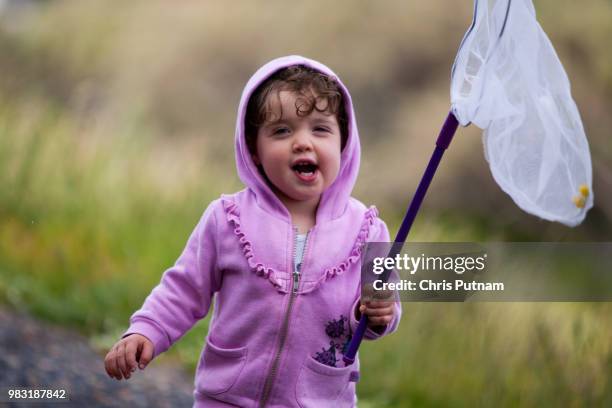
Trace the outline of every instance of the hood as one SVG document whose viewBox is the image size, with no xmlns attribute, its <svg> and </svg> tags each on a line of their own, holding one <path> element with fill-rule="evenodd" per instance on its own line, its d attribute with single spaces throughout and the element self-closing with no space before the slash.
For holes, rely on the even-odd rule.
<svg viewBox="0 0 612 408">
<path fill-rule="evenodd" d="M 348 137 L 341 155 L 341 161 L 339 173 L 335 181 L 323 194 L 317 210 L 317 223 L 334 219 L 342 215 L 345 210 L 359 171 L 360 159 L 360 144 L 351 97 L 347 89 L 334 72 L 326 66 L 316 61 L 300 56 L 288 56 L 275 59 L 262 66 L 249 80 L 243 91 L 238 110 L 235 137 L 235 151 L 238 175 L 247 188 L 255 195 L 258 205 L 271 214 L 291 222 L 291 217 L 285 206 L 269 187 L 257 168 L 250 155 L 245 136 L 245 126 L 244 122 L 249 98 L 259 85 L 278 70 L 293 65 L 305 65 L 335 78 L 339 84 L 344 94 L 346 111 L 348 116 Z"/>
</svg>

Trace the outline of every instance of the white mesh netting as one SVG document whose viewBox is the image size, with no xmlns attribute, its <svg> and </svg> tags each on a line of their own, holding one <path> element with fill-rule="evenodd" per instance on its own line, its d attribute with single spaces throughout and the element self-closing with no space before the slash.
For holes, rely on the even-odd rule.
<svg viewBox="0 0 612 408">
<path fill-rule="evenodd" d="M 494 178 L 503 190 L 510 195 L 520 208 L 539 217 L 571 226 L 579 224 L 593 204 L 591 159 L 588 144 L 577 108 L 571 96 L 569 80 L 549 40 L 536 20 L 534 7 L 531 0 L 475 0 L 473 24 L 463 39 L 453 67 L 451 86 L 452 110 L 460 124 L 464 126 L 473 123 L 483 130 L 484 151 Z"/>
</svg>

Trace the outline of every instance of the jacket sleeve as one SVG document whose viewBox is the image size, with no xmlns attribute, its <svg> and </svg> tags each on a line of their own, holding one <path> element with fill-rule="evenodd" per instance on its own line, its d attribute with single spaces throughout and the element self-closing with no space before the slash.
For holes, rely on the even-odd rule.
<svg viewBox="0 0 612 408">
<path fill-rule="evenodd" d="M 364 339 L 370 340 L 374 340 L 391 333 L 397 330 L 401 318 L 402 310 L 401 303 L 398 301 L 394 302 L 395 311 L 393 319 L 388 325 L 380 326 L 381 330 L 374 331 L 369 327 L 365 330 Z M 368 242 L 390 242 L 390 238 L 388 229 L 384 221 L 377 217 L 376 220 L 372 226 L 372 232 L 368 238 Z M 352 331 L 355 332 L 359 323 L 356 314 L 360 304 L 361 292 L 357 293 L 355 301 L 353 303 L 350 320 Z"/>
<path fill-rule="evenodd" d="M 165 271 L 162 276 L 161 281 L 152 291 L 146 299 L 142 307 L 131 316 L 129 329 L 123 334 L 122 338 L 135 333 L 141 334 L 151 340 L 154 345 L 154 357 L 165 351 L 194 325 L 208 313 L 213 295 L 220 288 L 221 280 L 220 272 L 217 268 L 217 225 L 215 215 L 215 201 L 209 206 L 192 232 L 182 253 L 174 265 Z"/>
</svg>

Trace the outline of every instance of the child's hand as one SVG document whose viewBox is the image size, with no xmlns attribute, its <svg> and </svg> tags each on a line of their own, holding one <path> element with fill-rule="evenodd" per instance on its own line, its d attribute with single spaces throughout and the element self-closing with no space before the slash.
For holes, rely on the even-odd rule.
<svg viewBox="0 0 612 408">
<path fill-rule="evenodd" d="M 384 291 L 376 290 L 370 285 L 363 288 L 360 304 L 355 314 L 358 321 L 363 313 L 368 316 L 368 327 L 373 330 L 379 332 L 383 332 L 385 328 L 393 319 L 395 311 L 394 302 L 395 304 L 395 295 L 393 291 Z"/>
<path fill-rule="evenodd" d="M 142 371 L 152 358 L 154 350 L 154 345 L 148 338 L 139 334 L 132 334 L 117 342 L 108 353 L 105 358 L 105 369 L 109 376 L 118 380 L 130 378 L 131 373 L 135 371 L 138 365 Z"/>
<path fill-rule="evenodd" d="M 360 320 L 362 314 L 366 314 L 368 318 L 368 327 L 375 331 L 382 332 L 385 328 L 393 319 L 395 312 L 395 308 L 394 304 L 396 300 L 396 295 L 394 291 L 380 290 L 375 290 L 371 284 L 363 288 L 360 304 L 355 311 L 356 320 Z"/>
<path fill-rule="evenodd" d="M 359 314 L 358 319 L 363 314 L 367 315 L 368 319 L 368 327 L 374 330 L 379 330 L 391 322 L 394 316 L 394 301 L 370 300 L 361 304 L 358 310 Z"/>
</svg>

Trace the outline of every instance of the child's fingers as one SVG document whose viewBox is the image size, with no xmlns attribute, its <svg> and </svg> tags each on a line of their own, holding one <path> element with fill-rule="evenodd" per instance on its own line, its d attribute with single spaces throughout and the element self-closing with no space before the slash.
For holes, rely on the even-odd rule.
<svg viewBox="0 0 612 408">
<path fill-rule="evenodd" d="M 129 341 L 126 346 L 126 357 L 127 369 L 129 370 L 126 378 L 130 378 L 131 374 L 136 368 L 137 365 L 136 358 L 138 343 L 137 341 Z"/>
<path fill-rule="evenodd" d="M 360 311 L 368 316 L 368 326 L 381 326 L 388 325 L 391 321 L 394 315 L 394 309 L 393 302 L 368 302 L 360 307 Z"/>
<path fill-rule="evenodd" d="M 359 311 L 361 314 L 365 314 L 369 316 L 373 316 L 380 315 L 388 313 L 393 314 L 394 310 L 393 302 L 385 302 L 377 303 L 367 302 L 359 307 Z"/>
<path fill-rule="evenodd" d="M 386 308 L 391 306 L 396 302 L 388 301 L 376 301 L 371 301 L 365 302 L 365 303 L 367 307 L 372 309 L 381 308 Z"/>
<path fill-rule="evenodd" d="M 121 378 L 119 372 L 119 370 L 117 364 L 117 357 L 118 349 L 116 344 L 107 356 L 107 371 L 111 376 L 112 377 L 118 380 L 122 379 Z"/>
<path fill-rule="evenodd" d="M 139 367 L 141 370 L 145 368 L 151 360 L 153 356 L 154 348 L 153 344 L 151 341 L 147 340 L 148 341 L 144 341 L 140 355 L 139 363 Z"/>
<path fill-rule="evenodd" d="M 116 357 L 116 362 L 118 369 L 119 375 L 119 379 L 121 379 L 121 375 L 122 376 L 127 378 L 128 371 L 125 356 L 126 352 L 125 349 L 125 343 L 120 343 L 118 346 L 118 351 Z"/>
<path fill-rule="evenodd" d="M 105 358 L 105 369 L 110 378 L 115 378 L 114 367 L 115 358 L 114 357 L 114 351 L 112 350 L 108 352 Z"/>
<path fill-rule="evenodd" d="M 368 316 L 368 323 L 372 326 L 383 326 L 388 325 L 391 321 L 393 316 L 387 315 L 383 316 Z"/>
<path fill-rule="evenodd" d="M 393 315 L 393 305 L 385 307 L 373 308 L 367 307 L 364 313 L 368 315 L 368 318 L 373 317 L 389 315 Z"/>
</svg>

